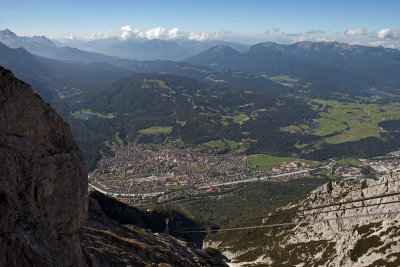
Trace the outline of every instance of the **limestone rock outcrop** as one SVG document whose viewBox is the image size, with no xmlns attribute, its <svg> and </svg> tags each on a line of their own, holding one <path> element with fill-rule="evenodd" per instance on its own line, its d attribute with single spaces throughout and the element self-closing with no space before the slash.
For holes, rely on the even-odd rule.
<svg viewBox="0 0 400 267">
<path fill-rule="evenodd" d="M 267 266 L 358 266 L 400 266 L 400 199 L 399 195 L 400 173 L 390 173 L 383 176 L 378 180 L 366 179 L 359 182 L 339 181 L 331 181 L 310 192 L 305 198 L 291 203 L 278 209 L 269 216 L 262 219 L 259 224 L 266 228 L 252 229 L 232 235 L 219 235 L 211 236 L 203 246 L 217 248 L 226 256 L 232 260 L 231 266 L 242 266 L 248 264 L 263 264 Z M 237 244 L 243 244 L 246 240 L 251 240 L 251 246 L 241 247 Z M 295 222 L 299 224 L 280 226 L 276 224 Z"/>
<path fill-rule="evenodd" d="M 77 234 L 86 219 L 88 202 L 87 193 L 87 172 L 82 154 L 71 134 L 69 127 L 49 104 L 44 102 L 39 95 L 33 92 L 30 86 L 16 78 L 10 71 L 0 67 L 0 266 L 85 266 L 86 262 Z"/>
</svg>

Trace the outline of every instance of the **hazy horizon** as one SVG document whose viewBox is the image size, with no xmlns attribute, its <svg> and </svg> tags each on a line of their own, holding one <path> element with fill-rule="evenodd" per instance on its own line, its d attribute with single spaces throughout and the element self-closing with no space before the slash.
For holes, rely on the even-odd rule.
<svg viewBox="0 0 400 267">
<path fill-rule="evenodd" d="M 267 41 L 287 44 L 302 41 L 333 41 L 374 46 L 381 45 L 385 47 L 400 48 L 400 20 L 398 19 L 399 1 L 366 1 L 360 2 L 343 0 L 332 2 L 311 0 L 307 1 L 210 1 L 192 2 L 175 0 L 171 1 L 107 1 L 85 2 L 73 0 L 63 3 L 46 0 L 2 0 L 0 4 L 0 29 L 9 29 L 20 36 L 32 36 L 43 35 L 51 39 L 65 42 L 69 40 L 92 40 L 116 37 L 124 40 L 137 38 L 171 40 L 219 40 L 252 44 Z"/>
</svg>

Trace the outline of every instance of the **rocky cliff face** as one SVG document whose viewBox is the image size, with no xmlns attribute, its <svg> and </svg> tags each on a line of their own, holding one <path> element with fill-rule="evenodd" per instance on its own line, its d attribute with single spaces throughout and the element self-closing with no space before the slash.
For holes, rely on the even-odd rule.
<svg viewBox="0 0 400 267">
<path fill-rule="evenodd" d="M 0 67 L 0 266 L 83 266 L 85 262 L 77 234 L 87 215 L 87 176 L 83 157 L 70 132 L 69 127 L 53 109 L 31 90 L 29 85 L 15 78 L 11 72 Z"/>
<path fill-rule="evenodd" d="M 83 157 L 71 134 L 69 127 L 41 97 L 32 91 L 30 86 L 14 77 L 11 72 L 0 67 L 0 266 L 157 266 L 225 266 L 222 258 L 215 252 L 211 255 L 197 249 L 194 245 L 163 234 L 157 234 L 136 226 L 125 226 L 105 215 L 95 199 L 90 198 L 90 208 L 88 214 L 88 194 L 87 175 Z M 118 217 L 135 215 L 122 209 L 122 214 L 113 214 Z"/>
<path fill-rule="evenodd" d="M 302 224 L 283 226 L 278 226 L 244 230 L 226 233 L 211 234 L 204 246 L 215 247 L 221 250 L 227 257 L 232 259 L 232 266 L 241 266 L 247 264 L 263 264 L 267 266 L 337 266 L 400 266 L 400 216 L 396 212 L 400 211 L 399 195 L 367 200 L 296 213 L 290 212 L 331 204 L 372 197 L 399 192 L 400 180 L 400 174 L 388 174 L 377 180 L 365 180 L 355 183 L 340 181 L 332 181 L 312 191 L 306 198 L 288 205 L 277 210 L 268 217 L 262 219 L 253 225 L 267 225 L 291 222 L 307 222 Z M 377 216 L 373 214 L 394 213 Z M 280 216 L 273 216 L 282 213 Z"/>
</svg>

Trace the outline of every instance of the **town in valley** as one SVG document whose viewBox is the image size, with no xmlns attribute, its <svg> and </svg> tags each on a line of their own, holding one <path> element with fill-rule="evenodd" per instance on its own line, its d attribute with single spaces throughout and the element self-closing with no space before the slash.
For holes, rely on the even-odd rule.
<svg viewBox="0 0 400 267">
<path fill-rule="evenodd" d="M 91 188 L 116 197 L 130 204 L 145 202 L 149 199 L 156 197 L 158 202 L 164 202 L 190 196 L 203 196 L 209 194 L 219 194 L 233 189 L 242 183 L 270 181 L 268 182 L 285 182 L 290 180 L 308 177 L 315 179 L 327 176 L 334 179 L 358 180 L 364 178 L 397 171 L 400 160 L 400 152 L 394 152 L 382 157 L 367 160 L 360 159 L 333 160 L 322 162 L 288 158 L 281 158 L 263 155 L 246 155 L 232 152 L 222 153 L 220 149 L 199 146 L 195 147 L 183 145 L 180 141 L 164 144 L 140 144 L 136 146 L 128 145 L 122 146 L 116 143 L 108 144 L 115 156 L 105 157 L 100 160 L 95 170 L 89 173 L 89 183 Z"/>
</svg>

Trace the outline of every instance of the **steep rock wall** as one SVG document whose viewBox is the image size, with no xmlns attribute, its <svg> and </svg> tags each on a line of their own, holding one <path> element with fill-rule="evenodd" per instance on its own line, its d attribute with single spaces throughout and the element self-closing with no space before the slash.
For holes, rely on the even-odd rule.
<svg viewBox="0 0 400 267">
<path fill-rule="evenodd" d="M 79 266 L 86 265 L 77 234 L 87 215 L 87 174 L 83 157 L 71 134 L 69 127 L 56 112 L 35 93 L 31 89 L 29 85 L 15 78 L 11 72 L 0 67 L 0 266 Z"/>
</svg>

